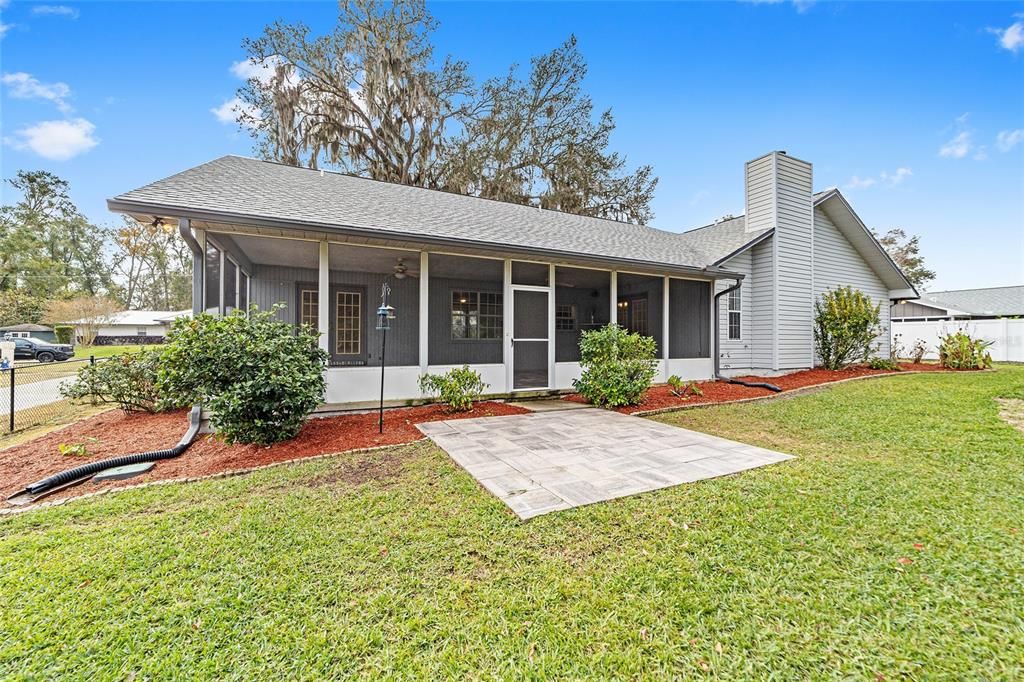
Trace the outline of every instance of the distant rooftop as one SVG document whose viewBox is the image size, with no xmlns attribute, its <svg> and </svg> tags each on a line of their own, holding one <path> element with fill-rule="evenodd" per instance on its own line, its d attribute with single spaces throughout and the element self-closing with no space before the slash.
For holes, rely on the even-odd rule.
<svg viewBox="0 0 1024 682">
<path fill-rule="evenodd" d="M 1019 286 L 1011 286 L 929 292 L 922 294 L 920 302 L 926 304 L 935 304 L 974 315 L 995 316 L 1003 316 L 1024 315 L 1024 285 Z"/>
</svg>

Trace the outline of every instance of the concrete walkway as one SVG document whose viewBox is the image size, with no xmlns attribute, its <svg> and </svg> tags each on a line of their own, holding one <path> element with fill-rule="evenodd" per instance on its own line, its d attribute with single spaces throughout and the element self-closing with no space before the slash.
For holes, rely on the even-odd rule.
<svg viewBox="0 0 1024 682">
<path fill-rule="evenodd" d="M 556 511 L 729 474 L 786 460 L 793 456 L 645 419 L 596 408 L 496 417 L 490 417 L 418 424 L 418 428 L 523 519 Z"/>
</svg>

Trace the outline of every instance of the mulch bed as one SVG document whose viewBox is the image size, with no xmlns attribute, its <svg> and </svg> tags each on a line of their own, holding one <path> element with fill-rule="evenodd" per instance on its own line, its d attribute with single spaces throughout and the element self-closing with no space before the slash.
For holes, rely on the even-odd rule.
<svg viewBox="0 0 1024 682">
<path fill-rule="evenodd" d="M 685 398 L 677 397 L 666 384 L 651 386 L 641 404 L 616 408 L 619 412 L 627 414 L 695 405 L 721 403 L 779 394 L 764 388 L 750 387 L 718 381 L 698 382 L 703 395 L 689 395 Z M 864 365 L 856 365 L 841 370 L 813 369 L 800 371 L 776 377 L 741 376 L 737 379 L 752 382 L 769 383 L 781 388 L 784 392 L 864 376 L 895 374 L 890 370 L 876 370 Z M 948 371 L 936 364 L 926 363 L 899 363 L 903 371 Z M 582 403 L 587 402 L 581 395 L 573 393 L 562 399 Z"/>
<path fill-rule="evenodd" d="M 451 419 L 520 414 L 529 412 L 521 407 L 486 400 L 475 404 L 470 412 L 449 413 L 437 405 L 386 410 L 384 433 L 378 434 L 377 413 L 352 414 L 312 419 L 307 422 L 295 439 L 267 447 L 251 445 L 230 445 L 201 434 L 187 452 L 178 458 L 160 461 L 146 474 L 127 480 L 99 484 L 88 482 L 45 498 L 49 500 L 75 496 L 111 487 L 121 487 L 158 480 L 195 477 L 255 467 L 293 459 L 360 449 L 413 442 L 423 437 L 414 424 Z M 111 410 L 32 440 L 0 451 L 0 493 L 4 499 L 29 484 L 56 473 L 82 464 L 114 456 L 170 447 L 180 439 L 188 424 L 186 411 L 126 415 L 118 410 Z M 88 453 L 83 456 L 60 455 L 59 444 L 84 444 Z"/>
</svg>

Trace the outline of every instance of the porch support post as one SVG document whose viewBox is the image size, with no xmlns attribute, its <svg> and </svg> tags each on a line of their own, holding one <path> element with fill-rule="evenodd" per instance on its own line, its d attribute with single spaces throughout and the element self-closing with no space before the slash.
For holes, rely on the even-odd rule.
<svg viewBox="0 0 1024 682">
<path fill-rule="evenodd" d="M 503 347 L 503 363 L 505 370 L 506 383 L 504 392 L 511 392 L 513 388 L 513 377 L 512 373 L 513 353 L 512 345 L 513 331 L 513 294 L 511 286 L 512 278 L 511 279 L 512 263 L 511 259 L 505 259 L 503 273 L 503 328 L 504 332 Z"/>
<path fill-rule="evenodd" d="M 557 388 L 556 383 L 556 333 L 555 328 L 556 306 L 555 295 L 556 297 L 555 264 L 549 264 L 549 285 L 550 289 L 548 299 L 548 384 L 549 388 Z"/>
<path fill-rule="evenodd" d="M 663 377 L 666 381 L 670 375 L 669 365 L 670 329 L 670 323 L 669 319 L 670 313 L 670 276 L 664 276 L 663 281 L 663 291 L 662 332 L 662 341 L 661 348 L 664 368 Z"/>
<path fill-rule="evenodd" d="M 617 315 L 618 300 L 617 289 L 617 271 L 611 271 L 610 276 L 610 323 L 617 323 L 618 316 Z"/>
<path fill-rule="evenodd" d="M 330 353 L 329 324 L 330 314 L 329 273 L 329 245 L 327 241 L 319 241 L 319 270 L 318 293 L 318 317 L 319 347 L 326 352 Z"/>
<path fill-rule="evenodd" d="M 418 286 L 419 296 L 418 327 L 418 349 L 419 365 L 421 375 L 428 373 L 429 361 L 429 254 L 425 251 L 420 251 L 420 257 Z"/>
</svg>

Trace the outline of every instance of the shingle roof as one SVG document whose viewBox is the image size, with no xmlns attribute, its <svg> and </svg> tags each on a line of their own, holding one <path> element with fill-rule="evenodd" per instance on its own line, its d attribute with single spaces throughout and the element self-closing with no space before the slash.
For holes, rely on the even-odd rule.
<svg viewBox="0 0 1024 682">
<path fill-rule="evenodd" d="M 1024 286 L 999 287 L 931 292 L 922 294 L 921 302 L 926 304 L 931 303 L 974 315 L 1024 315 Z"/>
<path fill-rule="evenodd" d="M 328 228 L 363 230 L 395 238 L 436 240 L 467 245 L 506 247 L 688 268 L 702 268 L 714 262 L 710 254 L 704 252 L 700 240 L 649 227 L 577 215 L 333 173 L 299 168 L 235 156 L 225 156 L 118 196 L 109 202 L 111 210 L 192 217 L 206 214 Z"/>
<path fill-rule="evenodd" d="M 680 241 L 690 247 L 704 254 L 710 263 L 718 263 L 752 242 L 759 240 L 772 231 L 771 228 L 747 232 L 745 228 L 745 216 L 735 217 L 713 224 L 685 232 L 678 235 Z"/>
</svg>

